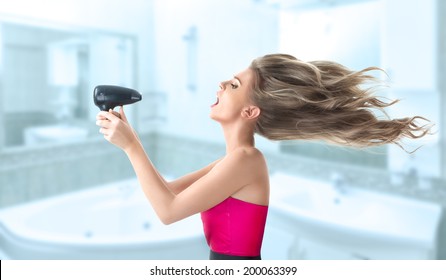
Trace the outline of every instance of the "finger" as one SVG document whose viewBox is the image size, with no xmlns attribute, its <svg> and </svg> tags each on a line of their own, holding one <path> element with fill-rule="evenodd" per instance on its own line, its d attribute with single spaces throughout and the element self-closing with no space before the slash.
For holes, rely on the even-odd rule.
<svg viewBox="0 0 446 280">
<path fill-rule="evenodd" d="M 96 125 L 103 128 L 109 128 L 110 126 L 110 121 L 106 119 L 101 119 L 103 120 L 98 120 L 96 121 Z"/>
<path fill-rule="evenodd" d="M 99 133 L 103 134 L 104 136 L 108 136 L 108 130 L 105 128 L 101 127 L 99 130 Z"/>
<path fill-rule="evenodd" d="M 119 113 L 120 111 L 121 118 L 124 122 L 128 123 L 128 121 L 125 114 L 123 106 L 120 106 Z"/>
<path fill-rule="evenodd" d="M 104 139 L 105 139 L 110 142 L 111 142 L 111 138 L 109 137 L 110 136 L 105 134 L 103 135 Z"/>
<path fill-rule="evenodd" d="M 112 113 L 110 112 L 104 111 L 102 111 L 98 113 L 98 116 L 101 116 L 111 121 L 116 121 L 120 119 Z"/>
<path fill-rule="evenodd" d="M 96 115 L 96 120 L 105 120 L 106 118 L 102 115 L 99 113 Z"/>
<path fill-rule="evenodd" d="M 111 109 L 108 111 L 117 117 L 121 119 L 121 117 L 120 113 L 117 112 Z"/>
</svg>

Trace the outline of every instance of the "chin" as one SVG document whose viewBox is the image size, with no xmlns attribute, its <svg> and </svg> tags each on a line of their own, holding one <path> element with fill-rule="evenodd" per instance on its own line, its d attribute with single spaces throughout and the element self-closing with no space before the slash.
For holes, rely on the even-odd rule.
<svg viewBox="0 0 446 280">
<path fill-rule="evenodd" d="M 212 113 L 210 114 L 209 115 L 210 119 L 211 119 L 218 122 L 218 118 L 214 115 Z"/>
<path fill-rule="evenodd" d="M 210 119 L 211 119 L 219 123 L 220 123 L 224 120 L 222 118 L 215 114 L 216 113 L 211 112 L 209 115 Z"/>
</svg>

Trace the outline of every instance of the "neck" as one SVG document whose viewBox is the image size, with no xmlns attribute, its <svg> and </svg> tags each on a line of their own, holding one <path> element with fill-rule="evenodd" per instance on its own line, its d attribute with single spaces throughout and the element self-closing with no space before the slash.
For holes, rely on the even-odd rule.
<svg viewBox="0 0 446 280">
<path fill-rule="evenodd" d="M 236 149 L 242 147 L 255 147 L 254 134 L 254 130 L 252 126 L 245 124 L 234 123 L 236 124 L 225 124 L 227 125 L 222 124 L 226 145 L 226 154 L 230 153 Z"/>
</svg>

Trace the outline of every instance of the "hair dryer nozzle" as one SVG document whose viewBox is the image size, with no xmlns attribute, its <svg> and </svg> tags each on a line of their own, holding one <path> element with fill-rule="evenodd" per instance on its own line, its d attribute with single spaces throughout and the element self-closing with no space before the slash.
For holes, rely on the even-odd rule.
<svg viewBox="0 0 446 280">
<path fill-rule="evenodd" d="M 99 107 L 99 109 L 103 111 L 107 111 L 110 109 L 114 109 L 114 107 L 119 106 L 130 104 L 137 102 L 142 100 L 142 95 L 137 91 L 133 89 L 118 86 L 108 85 L 99 85 L 95 87 L 93 96 L 95 105 Z"/>
</svg>

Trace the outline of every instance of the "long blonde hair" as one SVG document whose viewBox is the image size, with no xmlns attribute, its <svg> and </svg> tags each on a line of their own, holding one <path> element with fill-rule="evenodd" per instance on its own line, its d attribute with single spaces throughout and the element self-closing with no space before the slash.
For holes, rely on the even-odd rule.
<svg viewBox="0 0 446 280">
<path fill-rule="evenodd" d="M 330 61 L 320 61 L 304 62 L 290 55 L 282 54 L 270 54 L 253 60 L 250 66 L 255 75 L 252 98 L 255 104 L 262 110 L 255 128 L 255 132 L 271 140 L 321 140 L 346 146 L 359 147 L 375 146 L 390 143 L 398 144 L 401 148 L 400 140 L 404 137 L 415 139 L 422 137 L 430 132 L 431 124 L 421 125 L 417 124 L 417 120 L 429 121 L 419 116 L 396 119 L 380 119 L 374 111 L 378 110 L 385 113 L 383 109 L 397 102 L 398 100 L 386 102 L 374 97 L 377 79 L 368 72 L 375 70 L 382 71 L 379 67 L 371 67 L 358 71 L 352 71 L 337 63 Z"/>
</svg>

